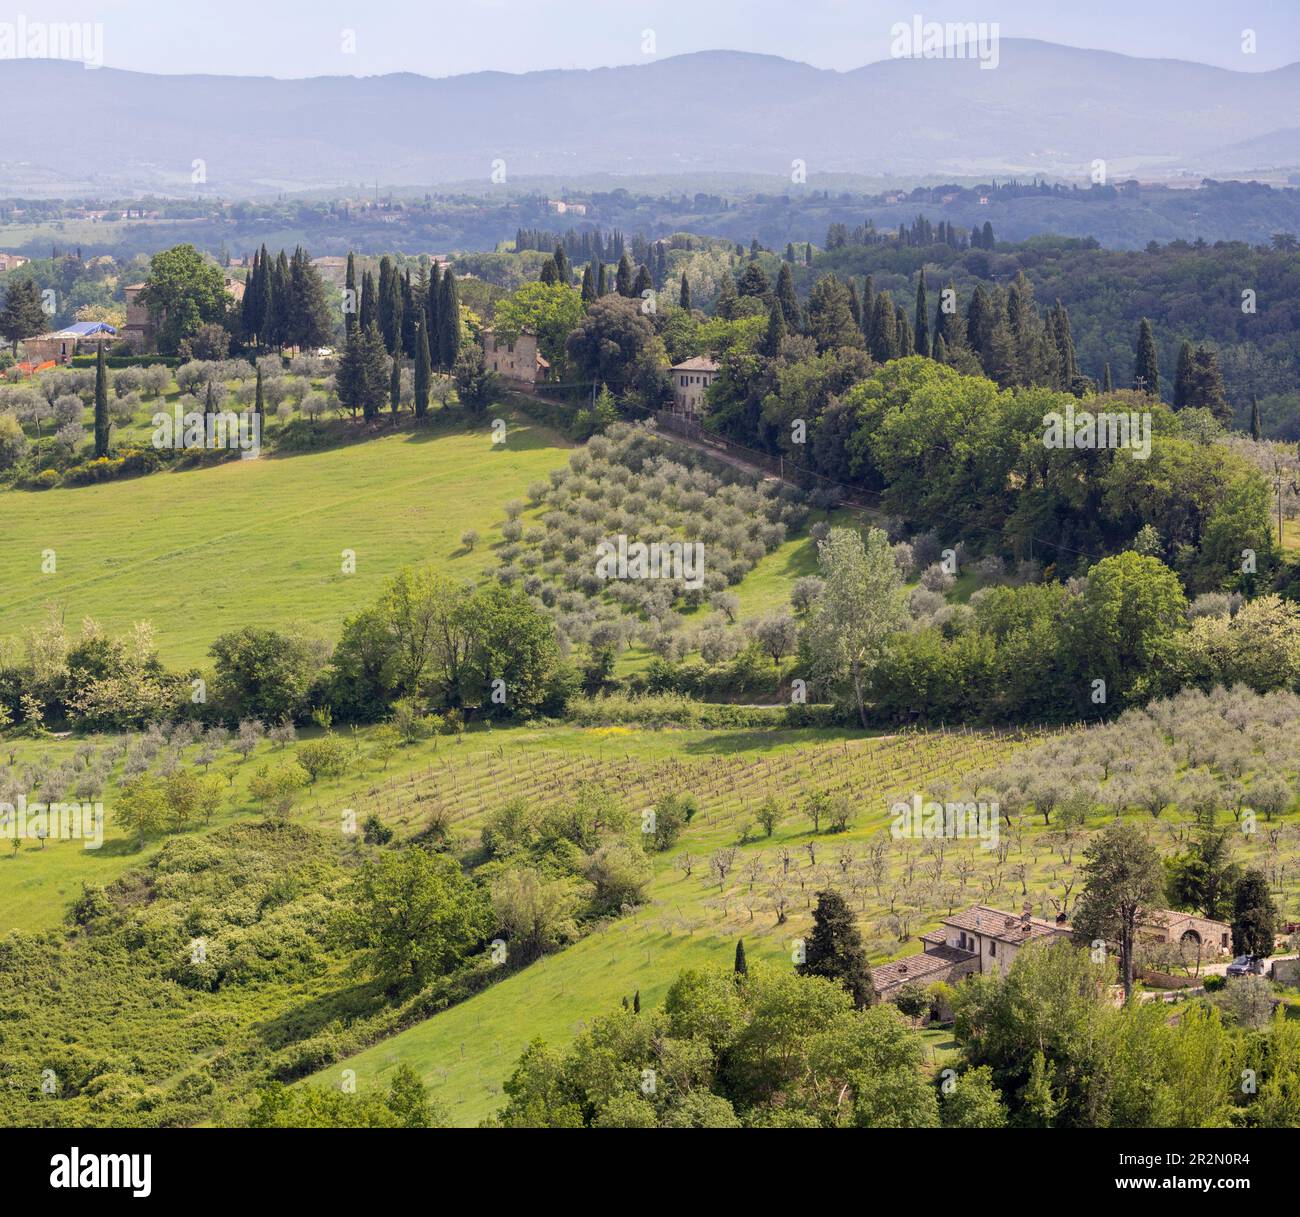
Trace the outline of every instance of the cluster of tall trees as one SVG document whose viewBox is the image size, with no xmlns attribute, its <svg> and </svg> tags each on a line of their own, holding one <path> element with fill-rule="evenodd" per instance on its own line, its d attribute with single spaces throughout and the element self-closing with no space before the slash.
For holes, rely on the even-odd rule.
<svg viewBox="0 0 1300 1217">
<path fill-rule="evenodd" d="M 333 321 L 324 283 L 306 251 L 299 245 L 290 256 L 283 249 L 273 258 L 264 244 L 255 254 L 245 284 L 240 318 L 243 340 L 251 345 L 276 349 L 317 347 L 330 342 L 333 331 Z"/>
</svg>

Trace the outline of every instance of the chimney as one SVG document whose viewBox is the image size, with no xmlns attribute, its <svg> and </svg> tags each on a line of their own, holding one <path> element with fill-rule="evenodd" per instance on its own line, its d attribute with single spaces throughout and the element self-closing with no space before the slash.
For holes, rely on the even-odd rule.
<svg viewBox="0 0 1300 1217">
<path fill-rule="evenodd" d="M 1026 900 L 1022 906 L 1021 921 L 1027 925 L 1032 917 L 1032 904 Z"/>
</svg>

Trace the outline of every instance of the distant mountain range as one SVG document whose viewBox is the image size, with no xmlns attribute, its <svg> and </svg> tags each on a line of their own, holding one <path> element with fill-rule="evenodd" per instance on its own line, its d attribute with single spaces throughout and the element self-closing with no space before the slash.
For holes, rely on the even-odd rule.
<svg viewBox="0 0 1300 1217">
<path fill-rule="evenodd" d="M 511 74 L 484 72 L 437 79 L 411 74 L 283 80 L 264 77 L 146 74 L 46 60 L 0 61 L 0 93 L 5 99 L 5 133 L 0 145 L 0 194 L 66 194 L 135 190 L 236 195 L 373 183 L 403 187 L 492 179 L 494 161 L 511 178 L 557 174 L 576 181 L 586 174 L 789 174 L 796 158 L 816 174 L 1087 176 L 1095 160 L 1105 160 L 1109 175 L 1290 173 L 1300 167 L 1300 63 L 1264 73 L 1238 73 L 1185 61 L 1142 59 L 1027 40 L 1003 39 L 997 69 L 985 70 L 973 59 L 897 59 L 838 73 L 772 56 L 723 51 L 688 54 L 635 66 Z"/>
</svg>

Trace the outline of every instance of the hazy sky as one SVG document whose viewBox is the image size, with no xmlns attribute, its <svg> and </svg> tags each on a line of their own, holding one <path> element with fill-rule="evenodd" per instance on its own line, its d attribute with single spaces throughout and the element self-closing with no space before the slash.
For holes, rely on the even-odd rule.
<svg viewBox="0 0 1300 1217">
<path fill-rule="evenodd" d="M 1300 0 L 509 0 L 52 0 L 25 0 L 18 7 L 28 21 L 89 21 L 102 24 L 105 65 L 154 72 L 205 72 L 293 77 L 330 74 L 365 75 L 407 70 L 435 76 L 487 69 L 517 72 L 556 67 L 595 67 L 646 61 L 643 32 L 653 31 L 656 56 L 719 48 L 771 53 L 829 68 L 846 69 L 889 56 L 890 26 L 918 14 L 928 21 L 997 21 L 1002 37 L 1029 37 L 1144 56 L 1187 59 L 1243 70 L 1266 70 L 1300 60 Z M 1242 31 L 1248 27 L 1257 33 L 1256 53 L 1242 53 Z M 0 21 L 17 21 L 15 14 L 0 12 Z"/>
</svg>

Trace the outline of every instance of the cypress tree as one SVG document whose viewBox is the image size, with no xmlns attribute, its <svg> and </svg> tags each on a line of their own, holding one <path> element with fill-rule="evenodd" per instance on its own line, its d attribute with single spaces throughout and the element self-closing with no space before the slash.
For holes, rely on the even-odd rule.
<svg viewBox="0 0 1300 1217">
<path fill-rule="evenodd" d="M 241 330 L 245 341 L 250 341 L 256 332 L 256 320 L 255 316 L 258 299 L 257 293 L 259 258 L 256 250 L 245 283 L 245 291 L 241 306 Z"/>
<path fill-rule="evenodd" d="M 896 329 L 898 356 L 903 359 L 915 353 L 914 346 L 913 332 L 905 308 L 901 304 L 896 306 Z"/>
<path fill-rule="evenodd" d="M 389 360 L 383 338 L 376 322 L 372 322 L 362 341 L 361 407 L 365 420 L 369 422 L 377 418 L 383 403 L 385 395 Z"/>
<path fill-rule="evenodd" d="M 255 313 L 257 345 L 262 348 L 268 345 L 269 331 L 273 323 L 273 273 L 266 246 L 263 244 L 260 251 L 260 265 L 257 288 L 257 301 Z"/>
<path fill-rule="evenodd" d="M 363 271 L 358 318 L 358 328 L 364 333 L 377 318 L 376 291 L 372 271 Z"/>
<path fill-rule="evenodd" d="M 265 426 L 264 410 L 263 377 L 262 367 L 258 366 L 256 370 L 255 400 L 253 412 L 257 420 L 256 424 L 259 428 Z"/>
<path fill-rule="evenodd" d="M 877 294 L 873 310 L 872 329 L 870 340 L 870 350 L 872 357 L 876 362 L 883 363 L 898 357 L 897 314 L 888 290 Z"/>
<path fill-rule="evenodd" d="M 795 967 L 799 975 L 818 976 L 839 982 L 851 995 L 856 1007 L 862 1008 L 872 1004 L 875 998 L 871 972 L 852 913 L 843 897 L 831 888 L 819 893 L 814 911 L 814 926 L 805 943 L 805 959 Z"/>
<path fill-rule="evenodd" d="M 1180 411 L 1188 405 L 1195 373 L 1193 349 L 1190 341 L 1184 340 L 1181 345 L 1177 359 L 1173 392 L 1173 408 Z"/>
<path fill-rule="evenodd" d="M 739 298 L 734 280 L 730 273 L 723 271 L 718 295 L 715 305 L 715 315 L 726 320 L 731 320 L 734 316 L 737 303 Z"/>
<path fill-rule="evenodd" d="M 1155 397 L 1159 397 L 1159 374 L 1157 354 L 1152 326 L 1149 319 L 1142 318 L 1139 329 L 1133 381 L 1133 387 Z"/>
<path fill-rule="evenodd" d="M 639 268 L 632 289 L 632 297 L 638 299 L 644 299 L 644 293 L 653 289 L 653 281 L 648 267 L 642 263 Z"/>
<path fill-rule="evenodd" d="M 96 374 L 94 400 L 94 455 L 98 458 L 106 457 L 109 451 L 110 425 L 108 406 L 108 376 L 105 358 L 105 343 L 101 340 L 97 345 Z"/>
<path fill-rule="evenodd" d="M 345 280 L 346 296 L 349 308 L 345 315 L 345 326 L 349 331 L 357 325 L 358 321 L 357 310 L 358 306 L 354 252 L 348 251 Z"/>
<path fill-rule="evenodd" d="M 690 311 L 691 307 L 691 295 L 689 282 L 686 274 L 684 271 L 681 277 L 679 293 L 679 304 L 682 309 Z"/>
<path fill-rule="evenodd" d="M 862 316 L 860 303 L 855 282 L 851 276 L 848 281 L 849 310 L 856 327 L 861 328 Z"/>
<path fill-rule="evenodd" d="M 743 939 L 737 939 L 733 970 L 737 976 L 747 976 L 748 969 Z"/>
<path fill-rule="evenodd" d="M 450 270 L 442 276 L 441 287 L 441 298 L 439 304 L 439 332 L 438 336 L 439 358 L 441 366 L 449 370 L 454 366 L 459 349 L 460 337 L 460 310 L 455 278 Z"/>
<path fill-rule="evenodd" d="M 873 275 L 869 274 L 865 278 L 862 299 L 862 315 L 861 328 L 869 348 L 871 333 L 871 328 L 874 322 L 875 297 L 876 295 Z"/>
<path fill-rule="evenodd" d="M 632 264 L 625 249 L 619 260 L 616 273 L 616 289 L 619 295 L 630 298 L 633 294 L 632 284 L 633 280 Z"/>
<path fill-rule="evenodd" d="M 919 272 L 916 300 L 915 323 L 915 343 L 916 353 L 928 357 L 931 353 L 931 341 L 929 331 L 928 306 L 924 268 Z"/>
<path fill-rule="evenodd" d="M 584 268 L 581 287 L 581 299 L 586 304 L 593 302 L 596 298 L 596 289 L 591 266 L 589 264 Z"/>
<path fill-rule="evenodd" d="M 1232 940 L 1234 953 L 1267 957 L 1272 953 L 1278 926 L 1278 913 L 1265 875 L 1261 870 L 1253 868 L 1246 871 L 1238 881 L 1234 891 L 1234 907 L 1232 917 Z"/>
<path fill-rule="evenodd" d="M 436 261 L 431 265 L 428 290 L 425 301 L 425 324 L 432 360 L 436 364 L 438 356 L 439 308 L 441 297 L 441 273 L 439 265 Z"/>
<path fill-rule="evenodd" d="M 800 309 L 795 289 L 792 271 L 789 265 L 783 264 L 778 274 L 776 289 L 776 297 L 781 307 L 786 326 L 793 331 L 800 329 Z"/>
<path fill-rule="evenodd" d="M 767 327 L 763 341 L 761 353 L 769 358 L 776 358 L 779 354 L 786 331 L 783 314 L 778 301 L 772 300 L 770 307 Z"/>
<path fill-rule="evenodd" d="M 982 283 L 977 283 L 968 309 L 966 323 L 966 338 L 968 347 L 982 360 L 995 322 L 994 310 L 990 299 Z"/>
<path fill-rule="evenodd" d="M 389 379 L 389 395 L 390 407 L 395 420 L 400 412 L 401 363 L 399 355 L 394 354 L 391 359 L 391 363 Z"/>
<path fill-rule="evenodd" d="M 1257 395 L 1252 394 L 1252 398 L 1251 421 L 1250 425 L 1252 438 L 1256 441 L 1262 440 L 1262 427 L 1258 399 Z"/>
<path fill-rule="evenodd" d="M 414 409 L 417 420 L 424 418 L 428 409 L 431 377 L 431 367 L 427 325 L 422 324 L 418 327 L 416 360 L 414 370 Z"/>
<path fill-rule="evenodd" d="M 555 285 L 561 282 L 560 272 L 553 257 L 548 259 L 543 263 L 539 276 L 539 281 L 545 285 Z"/>
<path fill-rule="evenodd" d="M 217 413 L 213 381 L 210 379 L 206 382 L 205 405 L 204 413 L 206 417 Z"/>
<path fill-rule="evenodd" d="M 805 244 L 805 257 L 804 261 L 806 266 L 811 266 L 813 259 L 813 248 L 810 242 Z"/>
<path fill-rule="evenodd" d="M 597 285 L 597 298 L 603 297 L 609 292 L 606 265 L 602 262 L 599 266 L 598 280 Z"/>
<path fill-rule="evenodd" d="M 634 992 L 633 1003 L 633 1012 L 639 1015 L 641 1007 L 639 992 L 639 988 Z"/>
<path fill-rule="evenodd" d="M 1103 393 L 1108 394 L 1113 393 L 1114 389 L 1112 371 L 1109 362 L 1104 363 L 1103 386 Z"/>
<path fill-rule="evenodd" d="M 562 243 L 557 243 L 554 251 L 553 258 L 557 275 L 557 281 L 567 286 L 571 284 L 571 270 L 567 255 Z"/>
</svg>

